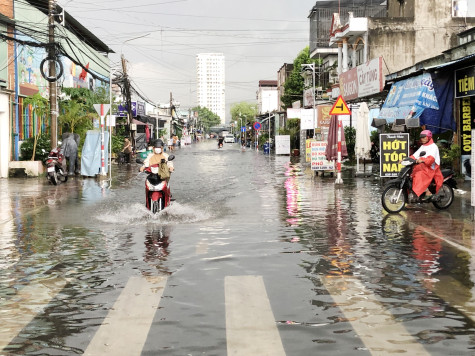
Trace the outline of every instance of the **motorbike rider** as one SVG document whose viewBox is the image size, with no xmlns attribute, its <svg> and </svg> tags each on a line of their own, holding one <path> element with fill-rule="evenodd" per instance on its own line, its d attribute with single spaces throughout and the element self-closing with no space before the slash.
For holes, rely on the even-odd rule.
<svg viewBox="0 0 475 356">
<path fill-rule="evenodd" d="M 219 147 L 223 146 L 224 138 L 225 137 L 220 136 L 218 139 L 218 145 Z"/>
<path fill-rule="evenodd" d="M 425 191 L 425 196 L 424 200 L 432 200 L 432 194 L 428 188 L 434 178 L 436 185 L 436 194 L 443 184 L 444 179 L 440 167 L 440 158 L 438 146 L 433 142 L 431 130 L 423 130 L 420 134 L 420 139 L 422 144 L 420 148 L 410 157 L 416 160 L 416 163 L 421 163 L 414 167 L 412 175 L 413 179 L 413 185 L 412 189 L 419 198 Z M 424 151 L 426 154 L 422 156 L 420 154 Z"/>
<path fill-rule="evenodd" d="M 140 172 L 143 172 L 147 168 L 153 165 L 159 165 L 164 159 L 170 171 L 173 172 L 174 170 L 173 162 L 168 160 L 169 155 L 166 153 L 164 153 L 164 142 L 160 139 L 156 139 L 153 144 L 153 154 L 151 154 L 145 159 L 142 167 L 140 167 Z"/>
</svg>

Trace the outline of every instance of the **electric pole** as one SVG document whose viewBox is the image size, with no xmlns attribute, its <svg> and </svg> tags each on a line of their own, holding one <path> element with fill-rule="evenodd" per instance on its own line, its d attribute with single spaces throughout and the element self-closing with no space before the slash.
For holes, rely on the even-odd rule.
<svg viewBox="0 0 475 356">
<path fill-rule="evenodd" d="M 130 83 L 128 79 L 126 61 L 124 56 L 122 54 L 121 59 L 124 78 L 124 93 L 126 102 L 127 110 L 127 124 L 129 128 L 129 136 L 132 144 L 135 146 L 134 136 L 134 132 L 131 130 L 132 118 L 133 118 L 132 111 L 131 96 L 130 87 Z"/>
<path fill-rule="evenodd" d="M 48 60 L 49 68 L 49 78 L 56 78 L 56 57 L 55 38 L 54 34 L 55 22 L 54 16 L 56 12 L 56 0 L 49 0 L 48 32 L 49 36 Z M 49 81 L 49 96 L 50 104 L 51 126 L 51 144 L 52 148 L 57 147 L 57 137 L 58 133 L 57 126 L 57 118 L 58 114 L 57 105 L 57 88 L 56 81 Z"/>
<path fill-rule="evenodd" d="M 173 117 L 172 106 L 173 101 L 172 92 L 170 92 L 170 111 L 171 123 L 171 127 L 170 134 L 172 138 L 173 134 L 172 136 L 173 127 Z"/>
</svg>

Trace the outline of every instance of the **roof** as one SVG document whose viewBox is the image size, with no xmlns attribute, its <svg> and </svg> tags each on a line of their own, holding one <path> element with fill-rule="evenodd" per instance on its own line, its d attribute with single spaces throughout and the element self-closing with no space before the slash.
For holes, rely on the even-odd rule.
<svg viewBox="0 0 475 356">
<path fill-rule="evenodd" d="M 259 83 L 259 87 L 266 87 L 273 86 L 277 87 L 278 83 L 278 81 L 276 80 L 260 80 Z"/>
<path fill-rule="evenodd" d="M 111 53 L 115 52 L 110 48 L 103 42 L 85 27 L 82 25 L 68 13 L 64 11 L 65 21 L 65 27 L 72 32 L 77 35 L 80 39 L 86 43 L 95 50 L 100 52 Z M 43 13 L 48 14 L 49 10 L 49 0 L 24 0 Z M 63 10 L 59 4 L 57 7 L 60 14 Z"/>
</svg>

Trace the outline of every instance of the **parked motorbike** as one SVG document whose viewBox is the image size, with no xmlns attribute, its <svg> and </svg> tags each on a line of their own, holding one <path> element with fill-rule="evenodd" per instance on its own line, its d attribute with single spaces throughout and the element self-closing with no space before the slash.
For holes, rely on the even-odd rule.
<svg viewBox="0 0 475 356">
<path fill-rule="evenodd" d="M 64 170 L 63 166 L 65 158 L 58 146 L 50 151 L 46 160 L 47 173 L 46 177 L 51 184 L 56 185 L 63 182 L 63 183 L 67 181 L 68 177 L 67 173 Z"/>
<path fill-rule="evenodd" d="M 456 182 L 454 178 L 454 171 L 451 169 L 442 169 L 441 171 L 444 178 L 443 184 L 438 193 L 436 194 L 436 187 L 434 179 L 429 186 L 429 190 L 433 195 L 431 199 L 424 199 L 424 193 L 419 198 L 412 190 L 412 171 L 416 164 L 416 160 L 407 156 L 400 164 L 404 166 L 399 173 L 397 178 L 391 180 L 386 184 L 381 198 L 383 208 L 390 213 L 398 213 L 408 204 L 432 203 L 438 209 L 447 209 L 453 203 L 454 197 L 454 193 L 453 189 L 457 188 Z M 425 156 L 425 152 L 421 152 L 421 156 Z"/>
<path fill-rule="evenodd" d="M 171 195 L 170 188 L 168 184 L 167 179 L 162 179 L 159 174 L 159 163 L 145 168 L 144 172 L 147 173 L 147 177 L 145 181 L 145 187 L 146 205 L 147 209 L 151 211 L 155 214 L 161 211 L 170 205 Z M 173 155 L 168 156 L 168 161 L 171 161 L 176 157 Z M 143 160 L 137 158 L 136 162 L 143 165 Z M 164 159 L 160 164 L 166 164 Z"/>
</svg>

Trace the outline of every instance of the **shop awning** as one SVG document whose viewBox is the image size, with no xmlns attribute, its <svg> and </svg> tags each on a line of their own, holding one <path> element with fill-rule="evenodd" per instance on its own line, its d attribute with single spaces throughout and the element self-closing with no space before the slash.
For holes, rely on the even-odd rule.
<svg viewBox="0 0 475 356">
<path fill-rule="evenodd" d="M 393 83 L 379 114 L 379 119 L 385 119 L 387 123 L 392 123 L 398 119 L 403 119 L 418 118 L 426 108 L 438 110 L 439 107 L 431 76 L 428 72 L 408 79 Z"/>
</svg>

